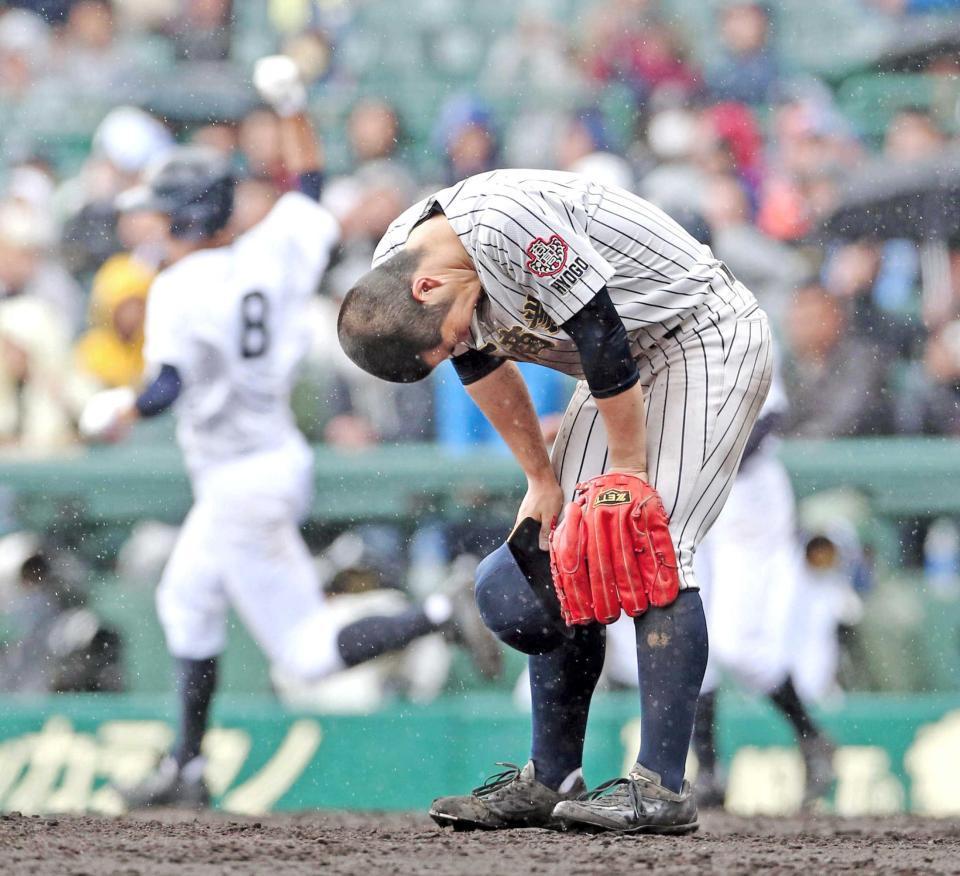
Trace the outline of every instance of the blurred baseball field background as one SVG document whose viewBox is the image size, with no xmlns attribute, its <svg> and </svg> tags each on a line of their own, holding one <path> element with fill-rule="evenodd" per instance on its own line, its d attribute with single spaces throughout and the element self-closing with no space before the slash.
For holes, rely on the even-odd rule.
<svg viewBox="0 0 960 876">
<path fill-rule="evenodd" d="M 191 498 L 169 421 L 143 425 L 123 447 L 87 449 L 75 440 L 76 413 L 91 390 L 140 380 L 138 332 L 116 316 L 148 293 L 151 231 L 119 222 L 112 202 L 173 140 L 204 142 L 231 154 L 242 177 L 239 221 L 252 221 L 289 183 L 277 161 L 274 125 L 248 85 L 253 60 L 280 49 L 294 56 L 310 83 L 311 108 L 329 157 L 328 203 L 344 224 L 343 248 L 316 301 L 314 348 L 295 402 L 300 423 L 316 446 L 316 497 L 306 532 L 318 556 L 318 587 L 356 574 L 361 585 L 422 597 L 431 582 L 444 583 L 460 554 L 477 553 L 508 530 L 522 483 L 519 471 L 479 422 L 448 371 L 422 387 L 382 388 L 353 371 L 337 351 L 331 327 L 337 301 L 364 267 L 384 226 L 420 192 L 497 165 L 594 168 L 704 224 L 718 252 L 757 294 L 775 323 L 792 411 L 781 451 L 797 492 L 804 539 L 827 535 L 837 549 L 836 681 L 820 692 L 817 712 L 841 746 L 833 808 L 840 814 L 960 814 L 960 212 L 954 208 L 960 184 L 960 4 L 945 0 L 784 0 L 766 3 L 690 0 L 537 0 L 476 4 L 463 0 L 115 0 L 25 0 L 0 4 L 0 636 L 0 811 L 115 811 L 120 803 L 108 784 L 142 776 L 172 737 L 169 663 L 152 603 L 156 574 Z M 275 677 L 243 628 L 234 623 L 207 747 L 211 783 L 220 807 L 246 813 L 309 808 L 422 808 L 435 793 L 478 785 L 495 758 L 526 759 L 528 717 L 514 690 L 523 662 L 513 654 L 502 683 L 482 684 L 459 655 L 443 653 L 443 671 L 424 691 L 406 669 L 358 682 L 372 698 L 294 690 Z M 774 712 L 729 688 L 720 701 L 721 746 L 730 767 L 730 807 L 740 812 L 791 812 L 802 794 L 801 761 Z M 588 738 L 588 776 L 597 781 L 618 773 L 635 745 L 636 696 L 613 685 L 598 698 Z M 563 380 L 529 374 L 547 427 L 570 391 Z"/>
</svg>

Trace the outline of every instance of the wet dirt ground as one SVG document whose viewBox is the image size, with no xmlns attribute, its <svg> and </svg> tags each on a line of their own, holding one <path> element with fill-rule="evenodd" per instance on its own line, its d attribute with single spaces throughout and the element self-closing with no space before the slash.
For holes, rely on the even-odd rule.
<svg viewBox="0 0 960 876">
<path fill-rule="evenodd" d="M 217 874 L 358 874 L 364 876 L 391 874 L 470 874 L 474 876 L 526 874 L 617 874 L 649 871 L 659 873 L 845 873 L 960 873 L 960 822 L 907 817 L 838 819 L 834 817 L 746 818 L 725 814 L 703 814 L 699 833 L 677 838 L 593 836 L 526 830 L 485 833 L 455 833 L 441 830 L 425 817 L 412 815 L 318 813 L 241 817 L 218 813 L 161 812 L 147 816 L 0 816 L 0 874 L 114 875 L 175 874 L 182 876 Z"/>
</svg>

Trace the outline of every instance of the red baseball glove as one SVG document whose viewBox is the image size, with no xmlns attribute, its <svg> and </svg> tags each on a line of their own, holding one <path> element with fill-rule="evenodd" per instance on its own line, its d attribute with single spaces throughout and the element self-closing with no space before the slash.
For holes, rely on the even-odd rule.
<svg viewBox="0 0 960 876">
<path fill-rule="evenodd" d="M 551 535 L 551 568 L 564 619 L 569 626 L 597 621 L 606 625 L 618 619 L 622 610 L 632 617 L 645 613 L 649 605 L 667 606 L 677 598 L 679 587 L 676 555 L 668 527 L 669 522 L 659 495 L 651 485 L 632 475 L 612 472 L 579 484 L 573 501 L 567 505 L 563 519 Z"/>
</svg>

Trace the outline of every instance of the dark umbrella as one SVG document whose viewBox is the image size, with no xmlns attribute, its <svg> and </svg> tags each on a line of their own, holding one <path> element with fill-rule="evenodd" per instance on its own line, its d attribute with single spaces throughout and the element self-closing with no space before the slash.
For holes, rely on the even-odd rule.
<svg viewBox="0 0 960 876">
<path fill-rule="evenodd" d="M 945 16 L 910 18 L 898 22 L 896 30 L 890 36 L 886 46 L 875 62 L 875 68 L 881 72 L 908 73 L 920 72 L 941 59 L 954 59 L 960 56 L 960 22 Z"/>
<path fill-rule="evenodd" d="M 951 149 L 930 160 L 900 164 L 879 160 L 869 163 L 853 175 L 841 190 L 837 206 L 825 222 L 827 237 L 853 239 L 868 237 L 884 239 L 910 238 L 922 242 L 951 239 L 960 233 L 960 149 Z"/>
<path fill-rule="evenodd" d="M 947 242 L 960 237 L 960 149 L 953 148 L 928 161 L 898 164 L 880 160 L 870 163 L 853 175 L 841 192 L 837 206 L 824 223 L 825 237 L 835 239 L 911 239 L 919 242 L 921 254 L 921 277 L 924 311 L 932 316 L 948 309 L 952 295 Z"/>
</svg>

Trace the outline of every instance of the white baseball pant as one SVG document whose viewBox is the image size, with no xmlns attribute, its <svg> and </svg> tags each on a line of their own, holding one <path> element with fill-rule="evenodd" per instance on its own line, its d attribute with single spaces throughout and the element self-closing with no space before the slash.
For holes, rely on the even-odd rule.
<svg viewBox="0 0 960 876">
<path fill-rule="evenodd" d="M 336 644 L 337 629 L 325 610 L 323 597 L 311 558 L 298 526 L 308 507 L 311 494 L 312 457 L 306 443 L 299 440 L 273 451 L 241 457 L 205 472 L 195 483 L 196 501 L 186 519 L 157 591 L 157 608 L 170 653 L 177 658 L 206 659 L 220 654 L 226 646 L 227 607 L 231 605 L 276 669 L 303 680 L 318 679 L 343 668 Z"/>
</svg>

